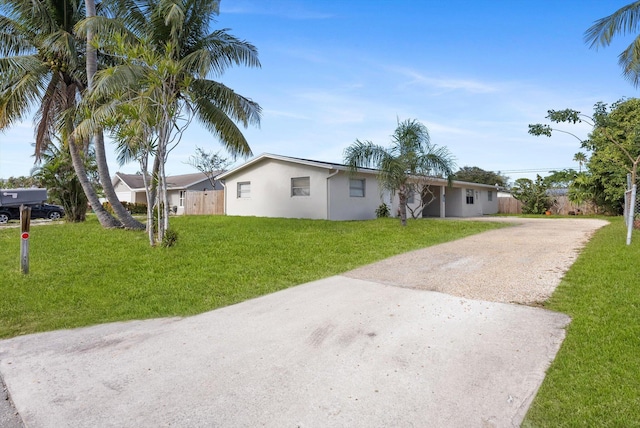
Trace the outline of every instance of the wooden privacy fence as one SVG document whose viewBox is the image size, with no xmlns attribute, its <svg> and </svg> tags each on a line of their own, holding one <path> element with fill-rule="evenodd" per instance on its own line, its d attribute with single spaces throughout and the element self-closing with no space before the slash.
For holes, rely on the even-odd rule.
<svg viewBox="0 0 640 428">
<path fill-rule="evenodd" d="M 209 191 L 187 191 L 185 199 L 185 215 L 224 215 L 224 190 L 211 190 Z"/>
<path fill-rule="evenodd" d="M 555 215 L 574 215 L 597 214 L 596 207 L 591 204 L 586 204 L 576 205 L 570 202 L 567 196 L 562 195 L 562 196 L 551 197 L 552 205 L 550 208 L 551 213 Z M 513 197 L 498 197 L 498 212 L 504 214 L 522 214 L 522 203 Z"/>
<path fill-rule="evenodd" d="M 509 197 L 498 197 L 498 212 L 502 214 L 522 214 L 522 203 L 510 195 Z"/>
</svg>

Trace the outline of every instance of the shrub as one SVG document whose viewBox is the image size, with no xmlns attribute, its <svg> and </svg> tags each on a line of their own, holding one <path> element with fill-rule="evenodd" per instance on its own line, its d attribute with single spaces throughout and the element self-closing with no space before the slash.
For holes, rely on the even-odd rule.
<svg viewBox="0 0 640 428">
<path fill-rule="evenodd" d="M 165 234 L 161 243 L 161 246 L 165 248 L 171 247 L 175 245 L 177 241 L 178 237 L 178 233 L 171 229 L 165 230 Z"/>
<path fill-rule="evenodd" d="M 128 211 L 132 214 L 146 214 L 147 210 L 147 205 L 143 203 L 132 203 L 121 201 L 121 203 L 127 211 Z M 103 202 L 103 206 L 106 210 L 112 214 L 114 214 L 113 208 L 109 202 Z"/>
<path fill-rule="evenodd" d="M 389 217 L 390 213 L 390 210 L 386 203 L 382 203 L 376 210 L 375 212 L 377 218 L 384 218 Z"/>
</svg>

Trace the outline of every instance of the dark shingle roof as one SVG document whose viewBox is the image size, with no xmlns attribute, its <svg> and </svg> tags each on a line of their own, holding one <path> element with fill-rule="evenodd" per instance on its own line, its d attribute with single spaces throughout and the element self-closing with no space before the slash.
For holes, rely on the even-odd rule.
<svg viewBox="0 0 640 428">
<path fill-rule="evenodd" d="M 203 173 L 199 172 L 197 173 L 169 176 L 166 177 L 168 189 L 184 189 L 204 181 L 208 180 L 207 176 Z M 144 189 L 143 178 L 141 174 L 124 174 L 119 172 L 116 173 L 116 177 L 121 179 L 130 189 Z M 218 171 L 213 174 L 216 175 L 220 174 L 223 171 Z"/>
</svg>

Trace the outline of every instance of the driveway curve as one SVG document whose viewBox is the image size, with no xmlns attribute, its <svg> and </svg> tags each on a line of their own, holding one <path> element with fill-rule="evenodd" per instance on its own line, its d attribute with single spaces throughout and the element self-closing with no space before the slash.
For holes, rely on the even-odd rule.
<svg viewBox="0 0 640 428">
<path fill-rule="evenodd" d="M 323 279 L 192 317 L 157 319 L 108 324 L 22 336 L 0 342 L 0 373 L 21 420 L 30 428 L 99 427 L 509 427 L 520 424 L 564 337 L 568 316 L 534 307 L 501 303 L 535 301 L 549 294 L 592 232 L 606 222 L 587 220 L 539 220 L 517 219 L 518 225 L 484 233 L 370 265 L 347 274 Z"/>
</svg>

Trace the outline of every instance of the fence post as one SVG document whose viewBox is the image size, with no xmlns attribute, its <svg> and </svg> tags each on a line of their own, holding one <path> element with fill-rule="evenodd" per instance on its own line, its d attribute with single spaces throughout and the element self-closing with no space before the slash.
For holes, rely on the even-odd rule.
<svg viewBox="0 0 640 428">
<path fill-rule="evenodd" d="M 21 270 L 23 274 L 29 274 L 29 236 L 31 213 L 31 207 L 27 206 L 21 205 L 20 210 L 21 234 L 20 258 L 21 264 Z"/>
<path fill-rule="evenodd" d="M 630 245 L 631 243 L 632 234 L 634 223 L 636 194 L 637 190 L 636 184 L 632 184 L 631 196 L 630 198 L 631 202 L 629 208 L 629 213 L 627 221 L 627 230 L 626 245 Z"/>
</svg>

